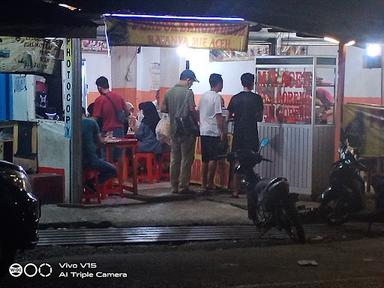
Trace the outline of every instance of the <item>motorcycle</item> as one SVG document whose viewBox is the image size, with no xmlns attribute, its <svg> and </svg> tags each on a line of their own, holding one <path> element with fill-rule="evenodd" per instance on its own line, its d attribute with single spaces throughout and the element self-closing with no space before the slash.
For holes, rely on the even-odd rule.
<svg viewBox="0 0 384 288">
<path fill-rule="evenodd" d="M 40 208 L 38 200 L 34 194 L 31 184 L 25 171 L 20 166 L 4 161 L 0 161 L 0 219 L 2 226 L 2 230 L 0 234 L 0 277 L 8 271 L 8 267 L 12 263 L 17 250 L 31 249 L 38 243 L 38 229 L 40 214 Z"/>
<path fill-rule="evenodd" d="M 364 207 L 363 203 L 365 190 L 364 181 L 360 175 L 360 172 L 368 169 L 366 167 L 362 162 L 358 160 L 356 155 L 352 148 L 348 144 L 347 140 L 339 149 L 340 160 L 339 160 L 332 164 L 329 179 L 329 186 L 321 195 L 319 210 L 321 216 L 331 225 L 340 225 L 346 222 L 352 213 L 360 212 Z"/>
<path fill-rule="evenodd" d="M 272 162 L 272 161 L 261 156 L 261 152 L 264 147 L 269 144 L 269 140 L 265 137 L 260 143 L 259 151 L 255 152 L 251 150 L 240 150 L 230 154 L 229 160 L 238 163 L 235 166 L 235 173 L 240 175 L 241 179 L 241 189 L 246 192 L 248 207 L 248 217 L 255 225 L 258 229 L 262 230 L 261 237 L 272 228 L 275 227 L 280 230 L 285 230 L 291 239 L 301 243 L 305 243 L 305 233 L 296 208 L 296 203 L 298 199 L 298 195 L 293 193 L 289 193 L 289 184 L 286 178 L 280 177 L 269 179 L 262 179 L 253 169 L 255 166 L 263 161 Z"/>
</svg>

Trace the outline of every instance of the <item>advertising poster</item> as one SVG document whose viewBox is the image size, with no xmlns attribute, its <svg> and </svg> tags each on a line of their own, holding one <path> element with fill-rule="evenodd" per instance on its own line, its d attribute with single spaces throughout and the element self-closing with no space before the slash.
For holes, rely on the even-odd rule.
<svg viewBox="0 0 384 288">
<path fill-rule="evenodd" d="M 368 157 L 384 157 L 384 107 L 380 106 L 357 104 L 345 104 L 343 110 L 343 138 L 348 140 L 349 144 L 354 148 L 357 148 L 361 156 Z"/>
<path fill-rule="evenodd" d="M 44 74 L 52 74 L 55 66 L 56 60 L 58 60 L 61 46 L 63 41 L 61 40 L 53 40 L 40 38 L 18 37 L 0 37 L 0 72 L 5 73 Z"/>
</svg>

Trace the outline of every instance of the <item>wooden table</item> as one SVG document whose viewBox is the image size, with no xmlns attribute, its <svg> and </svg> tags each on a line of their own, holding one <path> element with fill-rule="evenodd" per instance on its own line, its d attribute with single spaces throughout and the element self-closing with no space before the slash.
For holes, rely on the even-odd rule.
<svg viewBox="0 0 384 288">
<path fill-rule="evenodd" d="M 121 170 L 118 168 L 118 175 L 119 183 L 122 187 L 122 188 L 132 192 L 135 196 L 138 192 L 137 181 L 137 170 L 135 158 L 137 143 L 138 145 L 138 139 L 116 138 L 104 138 L 103 142 L 106 148 L 106 161 L 113 163 L 111 155 L 112 148 L 119 148 L 123 150 L 122 161 L 123 166 Z M 132 178 L 131 185 L 127 185 L 128 175 L 128 167 L 129 163 L 127 154 L 127 150 L 130 150 L 131 154 L 132 168 L 133 169 L 132 174 Z"/>
</svg>

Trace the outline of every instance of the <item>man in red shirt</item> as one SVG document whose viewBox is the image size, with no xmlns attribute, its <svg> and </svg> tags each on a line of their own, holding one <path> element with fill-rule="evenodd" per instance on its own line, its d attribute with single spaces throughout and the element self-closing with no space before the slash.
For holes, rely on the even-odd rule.
<svg viewBox="0 0 384 288">
<path fill-rule="evenodd" d="M 100 76 L 96 81 L 96 85 L 100 95 L 95 101 L 93 113 L 93 117 L 97 120 L 102 121 L 102 135 L 104 136 L 108 133 L 112 133 L 112 136 L 120 138 L 124 137 L 124 123 L 119 119 L 118 114 L 119 112 L 124 111 L 126 116 L 128 117 L 129 113 L 126 103 L 122 97 L 110 91 L 109 86 L 108 80 L 105 76 Z M 114 149 L 113 154 L 113 161 L 116 162 L 120 158 L 121 154 L 121 149 Z"/>
</svg>

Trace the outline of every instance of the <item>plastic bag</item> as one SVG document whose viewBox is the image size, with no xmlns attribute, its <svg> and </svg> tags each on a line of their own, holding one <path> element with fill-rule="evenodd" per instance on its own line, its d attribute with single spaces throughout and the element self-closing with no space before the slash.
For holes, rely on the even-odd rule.
<svg viewBox="0 0 384 288">
<path fill-rule="evenodd" d="M 157 125 L 155 130 L 157 139 L 162 143 L 166 143 L 166 144 L 170 145 L 170 133 L 171 135 L 170 121 L 168 115 L 169 114 L 163 114 L 162 118 L 160 120 Z"/>
</svg>

